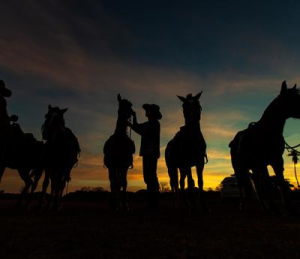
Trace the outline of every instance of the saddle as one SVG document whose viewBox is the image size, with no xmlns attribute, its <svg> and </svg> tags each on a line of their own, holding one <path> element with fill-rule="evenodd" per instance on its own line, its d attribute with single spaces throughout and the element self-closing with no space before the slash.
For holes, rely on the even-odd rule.
<svg viewBox="0 0 300 259">
<path fill-rule="evenodd" d="M 37 141 L 31 133 L 24 133 L 19 124 L 15 123 L 9 125 L 8 130 L 5 135 L 6 136 L 2 136 L 1 143 L 1 148 L 0 153 L 1 159 L 5 159 L 5 164 L 11 167 L 15 168 L 17 164 L 27 165 L 31 163 L 32 159 L 36 159 L 36 154 L 37 156 L 41 155 L 42 148 L 38 147 L 38 145 L 43 145 L 43 142 Z"/>
<path fill-rule="evenodd" d="M 251 145 L 253 135 L 258 131 L 257 124 L 256 122 L 253 122 L 249 124 L 247 129 L 243 130 L 238 132 L 234 138 L 229 144 L 229 147 L 236 153 L 240 154 L 247 150 L 249 150 L 249 145 Z"/>
</svg>

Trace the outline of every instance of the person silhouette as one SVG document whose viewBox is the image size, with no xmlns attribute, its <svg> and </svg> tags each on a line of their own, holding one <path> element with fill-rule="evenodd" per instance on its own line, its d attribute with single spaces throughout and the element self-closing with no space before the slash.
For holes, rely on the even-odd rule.
<svg viewBox="0 0 300 259">
<path fill-rule="evenodd" d="M 7 102 L 5 98 L 10 97 L 12 93 L 8 88 L 7 89 L 3 80 L 0 80 L 0 126 L 1 124 L 0 129 L 1 133 L 6 129 L 9 127 L 10 119 L 7 112 Z M 1 136 L 2 138 L 3 134 L 1 134 Z"/>
<path fill-rule="evenodd" d="M 147 184 L 148 200 L 149 209 L 156 209 L 158 206 L 158 200 L 159 184 L 157 174 L 157 163 L 160 156 L 160 125 L 159 120 L 162 119 L 162 115 L 160 112 L 160 107 L 155 104 L 145 104 L 141 107 L 145 110 L 145 115 L 149 121 L 139 124 L 137 121 L 136 112 L 133 113 L 133 124 L 129 123 L 129 125 L 137 134 L 141 135 L 140 157 L 143 157 L 143 172 L 144 182 Z"/>
<path fill-rule="evenodd" d="M 10 97 L 12 94 L 11 90 L 7 89 L 3 80 L 0 80 L 0 180 L 1 182 L 1 177 L 4 171 L 4 159 L 7 141 L 7 137 L 9 132 L 10 126 L 10 122 L 11 120 L 16 118 L 16 116 L 8 116 L 7 107 L 7 103 L 6 98 Z"/>
</svg>

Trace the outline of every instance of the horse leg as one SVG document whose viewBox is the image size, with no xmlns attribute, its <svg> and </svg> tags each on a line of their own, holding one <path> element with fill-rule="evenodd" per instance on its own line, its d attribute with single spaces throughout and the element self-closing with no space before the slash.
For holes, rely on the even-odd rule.
<svg viewBox="0 0 300 259">
<path fill-rule="evenodd" d="M 278 184 L 281 191 L 282 197 L 284 204 L 285 210 L 290 213 L 295 213 L 295 209 L 292 204 L 290 195 L 291 191 L 286 181 L 285 182 L 283 171 L 284 173 L 284 168 L 283 164 L 284 164 L 282 157 L 279 158 L 273 161 L 277 161 L 273 163 L 272 166 L 275 173 Z"/>
<path fill-rule="evenodd" d="M 239 153 L 235 152 L 231 149 L 230 156 L 231 154 L 231 162 L 234 172 L 235 176 L 237 180 L 237 184 L 239 189 L 240 197 L 240 203 L 239 208 L 242 212 L 243 211 L 245 210 L 244 191 L 243 193 L 244 187 L 244 183 L 243 178 L 244 180 L 245 172 L 248 170 L 242 166 L 241 165 L 241 159 L 238 154 Z"/>
<path fill-rule="evenodd" d="M 260 202 L 262 204 L 263 208 L 269 211 L 276 212 L 277 211 L 275 207 L 273 194 L 273 190 L 269 175 L 268 168 L 265 166 L 257 168 L 253 168 L 253 172 L 255 185 Z"/>
<path fill-rule="evenodd" d="M 30 193 L 27 201 L 27 205 L 25 206 L 29 207 L 31 202 L 33 198 L 33 195 L 37 187 L 39 181 L 42 175 L 43 171 L 43 169 L 41 168 L 37 168 L 33 169 L 30 175 L 32 178 L 32 176 L 34 177 L 33 184 L 32 182 Z"/>
<path fill-rule="evenodd" d="M 115 210 L 117 206 L 117 193 L 116 188 L 117 182 L 116 184 L 117 178 L 117 169 L 113 167 L 114 168 L 109 167 L 111 168 L 108 168 L 110 184 L 110 191 L 111 189 L 109 205 L 110 209 L 111 209 Z"/>
<path fill-rule="evenodd" d="M 45 169 L 45 173 L 44 180 L 42 186 L 42 190 L 38 204 L 38 209 L 42 209 L 42 208 L 44 204 L 45 198 L 50 181 L 50 171 L 49 169 Z"/>
<path fill-rule="evenodd" d="M 2 179 L 5 169 L 5 166 L 1 166 L 0 164 L 0 184 Z M 1 156 L 0 155 L 0 157 L 1 157 Z"/>
<path fill-rule="evenodd" d="M 59 211 L 60 211 L 60 196 L 62 188 L 64 175 L 61 169 L 61 167 L 57 173 L 56 172 L 54 183 L 54 190 L 53 194 L 54 206 L 54 210 Z"/>
<path fill-rule="evenodd" d="M 186 168 L 183 168 L 183 167 L 179 169 L 180 171 L 180 186 L 181 192 L 183 199 L 184 203 L 189 207 L 191 206 L 190 202 L 187 196 L 186 197 L 185 185 L 185 181 L 186 177 L 188 174 L 188 170 L 190 169 Z"/>
<path fill-rule="evenodd" d="M 125 168 L 120 169 L 122 170 L 120 177 L 120 182 L 122 189 L 122 208 L 123 210 L 127 210 L 128 212 L 129 208 L 127 200 L 127 174 L 128 170 L 129 169 Z"/>
<path fill-rule="evenodd" d="M 186 169 L 187 178 L 188 184 L 188 190 L 190 202 L 191 200 L 193 204 L 194 202 L 195 204 L 195 182 L 192 176 L 192 170 L 190 167 Z"/>
<path fill-rule="evenodd" d="M 49 173 L 49 178 L 51 183 L 50 184 L 51 191 L 50 192 L 50 196 L 47 206 L 47 207 L 50 211 L 54 205 L 56 189 L 57 189 L 57 173 L 56 171 L 52 169 Z"/>
<path fill-rule="evenodd" d="M 30 169 L 19 169 L 18 171 L 21 178 L 24 181 L 25 185 L 25 186 L 22 191 L 16 204 L 16 207 L 19 208 L 23 205 L 22 204 L 23 200 L 27 193 L 29 189 L 32 184 L 33 181 L 32 180 L 30 177 Z"/>
<path fill-rule="evenodd" d="M 196 167 L 197 176 L 198 180 L 199 195 L 198 199 L 199 198 L 200 205 L 201 205 L 204 212 L 210 212 L 210 210 L 206 204 L 205 205 L 203 194 L 203 184 L 204 186 L 203 177 L 204 161 L 204 157 L 202 163 L 199 163 Z"/>
<path fill-rule="evenodd" d="M 170 180 L 170 184 L 173 197 L 173 207 L 177 208 L 178 204 L 178 184 L 179 186 L 178 177 L 178 169 L 175 167 L 168 167 L 168 172 Z"/>
<path fill-rule="evenodd" d="M 58 203 L 60 211 L 62 207 L 61 202 L 64 190 L 66 186 L 66 185 L 70 178 L 70 174 L 72 169 L 72 167 L 70 168 L 66 168 L 65 173 L 64 171 L 63 177 L 61 181 L 61 185 L 59 195 L 58 199 L 59 197 Z"/>
<path fill-rule="evenodd" d="M 246 198 L 250 200 L 252 199 L 253 188 L 250 177 L 250 173 L 248 169 L 247 168 L 243 168 L 241 167 L 237 168 L 234 166 L 233 166 L 236 179 L 237 179 L 237 184 L 239 189 L 240 197 L 240 202 L 239 209 L 242 211 L 246 210 L 245 209 L 245 200 Z"/>
</svg>

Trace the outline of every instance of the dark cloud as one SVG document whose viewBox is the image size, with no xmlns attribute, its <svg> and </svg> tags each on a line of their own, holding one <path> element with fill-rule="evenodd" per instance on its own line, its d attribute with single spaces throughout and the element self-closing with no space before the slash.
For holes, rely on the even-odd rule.
<svg viewBox="0 0 300 259">
<path fill-rule="evenodd" d="M 103 1 L 31 0 L 23 1 L 11 0 L 1 2 L 0 15 L 0 62 L 1 78 L 5 80 L 13 91 L 13 95 L 8 104 L 9 112 L 18 114 L 23 128 L 40 138 L 40 129 L 48 104 L 69 108 L 66 117 L 67 124 L 79 136 L 83 146 L 82 162 L 77 169 L 74 179 L 78 185 L 83 180 L 80 174 L 85 172 L 94 181 L 101 173 L 102 181 L 107 181 L 107 173 L 102 167 L 102 151 L 103 143 L 114 130 L 117 113 L 117 104 L 116 97 L 118 93 L 131 100 L 140 120 L 145 120 L 144 113 L 140 106 L 144 103 L 158 103 L 164 115 L 162 122 L 162 145 L 165 146 L 168 140 L 173 137 L 183 122 L 181 107 L 176 95 L 194 94 L 204 90 L 201 100 L 203 105 L 203 130 L 212 153 L 222 157 L 228 150 L 228 143 L 235 132 L 243 128 L 251 121 L 257 120 L 268 103 L 277 96 L 281 82 L 286 79 L 292 83 L 299 82 L 299 44 L 300 38 L 298 26 L 299 3 L 295 1 L 210 1 L 121 1 L 107 0 Z M 286 130 L 290 136 L 295 130 L 295 123 Z M 140 164 L 136 165 L 135 177 L 141 169 Z M 229 163 L 222 174 L 231 172 Z M 166 175 L 162 160 L 160 172 Z M 140 137 L 133 135 L 138 147 Z M 212 167 L 220 161 L 211 160 Z"/>
</svg>

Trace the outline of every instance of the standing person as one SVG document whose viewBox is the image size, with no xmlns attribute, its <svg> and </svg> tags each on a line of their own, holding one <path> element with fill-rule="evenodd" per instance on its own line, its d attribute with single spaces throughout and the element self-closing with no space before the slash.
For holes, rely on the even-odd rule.
<svg viewBox="0 0 300 259">
<path fill-rule="evenodd" d="M 162 115 L 160 112 L 160 107 L 155 104 L 145 104 L 142 106 L 145 111 L 145 115 L 149 121 L 140 124 L 137 122 L 136 113 L 133 114 L 133 123 L 129 125 L 133 130 L 141 136 L 141 141 L 140 154 L 143 158 L 143 171 L 144 181 L 147 185 L 148 197 L 148 204 L 150 209 L 156 209 L 158 206 L 158 200 L 159 184 L 157 174 L 157 163 L 160 156 L 160 125 L 159 120 L 162 119 Z"/>
<path fill-rule="evenodd" d="M 12 93 L 11 92 L 8 88 L 7 89 L 3 80 L 0 80 L 0 129 L 1 137 L 0 135 L 1 140 L 3 138 L 3 134 L 1 133 L 6 132 L 6 131 L 9 126 L 10 121 L 10 117 L 8 116 L 7 109 L 7 103 L 5 97 L 10 97 Z"/>
<path fill-rule="evenodd" d="M 7 89 L 3 80 L 0 80 L 0 181 L 1 183 L 1 179 L 4 172 L 4 159 L 7 141 L 11 119 L 16 117 L 9 117 L 7 111 L 7 105 L 6 98 L 11 96 L 12 92 L 8 88 Z"/>
</svg>

